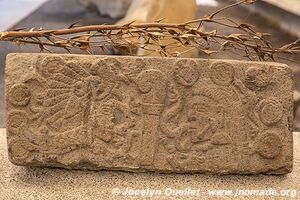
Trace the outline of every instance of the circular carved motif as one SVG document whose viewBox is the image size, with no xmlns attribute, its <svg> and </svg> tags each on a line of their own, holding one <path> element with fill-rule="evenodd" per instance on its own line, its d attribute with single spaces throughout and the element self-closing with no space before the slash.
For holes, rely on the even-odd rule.
<svg viewBox="0 0 300 200">
<path fill-rule="evenodd" d="M 259 107 L 259 116 L 261 121 L 267 126 L 272 125 L 280 121 L 283 115 L 283 107 L 281 103 L 278 100 L 274 99 L 268 99 L 260 102 Z"/>
<path fill-rule="evenodd" d="M 210 77 L 213 82 L 218 85 L 224 86 L 228 86 L 233 82 L 234 76 L 234 69 L 232 65 L 226 63 L 220 62 L 222 63 L 216 63 L 211 66 L 210 69 L 211 70 Z"/>
<path fill-rule="evenodd" d="M 41 67 L 41 73 L 44 77 L 48 77 L 59 72 L 63 67 L 64 63 L 65 64 L 64 60 L 60 57 L 55 56 L 53 57 L 46 57 L 43 61 Z"/>
<path fill-rule="evenodd" d="M 135 81 L 141 93 L 142 93 L 143 103 L 158 104 L 162 104 L 164 101 L 166 93 L 166 89 L 167 85 L 166 81 L 165 76 L 160 70 L 150 69 L 148 70 L 142 71 L 137 77 Z M 160 110 L 161 105 L 155 105 L 152 109 L 156 110 L 158 106 L 158 110 Z"/>
<path fill-rule="evenodd" d="M 177 62 L 176 61 L 175 67 L 176 65 L 175 72 L 174 70 L 175 79 L 178 83 L 184 86 L 191 86 L 195 84 L 199 77 L 199 73 L 198 71 L 196 62 L 192 61 L 189 62 L 185 60 L 181 60 Z"/>
<path fill-rule="evenodd" d="M 7 128 L 9 133 L 14 134 L 22 134 L 24 130 L 26 130 L 27 125 L 28 127 L 28 119 L 27 114 L 23 111 L 14 111 L 10 113 L 9 114 L 7 120 Z"/>
<path fill-rule="evenodd" d="M 275 132 L 271 131 L 267 131 L 263 133 L 256 139 L 256 151 L 263 157 L 270 159 L 274 158 L 281 152 L 282 148 L 282 143 L 280 137 Z"/>
<path fill-rule="evenodd" d="M 22 142 L 23 141 L 18 140 L 14 140 L 10 142 L 9 147 L 9 152 L 13 155 L 14 159 L 22 160 L 26 159 L 29 155 L 29 151 L 25 148 Z"/>
<path fill-rule="evenodd" d="M 245 84 L 249 89 L 258 91 L 263 89 L 269 85 L 270 83 L 271 75 L 270 77 L 269 71 L 267 67 L 250 67 L 250 68 L 246 70 L 245 79 Z"/>
<path fill-rule="evenodd" d="M 31 93 L 28 87 L 22 84 L 17 84 L 12 87 L 9 92 L 9 100 L 13 105 L 22 106 L 26 106 L 28 103 L 31 97 Z"/>
</svg>

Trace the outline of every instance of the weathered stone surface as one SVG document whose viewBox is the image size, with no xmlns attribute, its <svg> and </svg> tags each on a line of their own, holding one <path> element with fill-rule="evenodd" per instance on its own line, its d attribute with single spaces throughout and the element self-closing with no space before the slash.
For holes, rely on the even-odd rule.
<svg viewBox="0 0 300 200">
<path fill-rule="evenodd" d="M 300 106 L 300 92 L 296 90 L 294 92 L 294 118 L 296 115 L 297 111 Z"/>
<path fill-rule="evenodd" d="M 10 54 L 7 58 L 6 72 L 7 128 L 8 149 L 11 162 L 18 165 L 47 166 L 88 169 L 110 169 L 131 171 L 186 172 L 239 173 L 265 173 L 278 174 L 287 173 L 292 170 L 293 157 L 292 144 L 293 86 L 291 69 L 286 65 L 271 63 L 189 59 L 124 57 L 43 54 Z"/>
<path fill-rule="evenodd" d="M 56 200 L 75 199 L 86 200 L 97 199 L 114 200 L 123 199 L 138 200 L 151 199 L 168 200 L 172 199 L 181 200 L 201 199 L 210 200 L 222 199 L 231 200 L 268 200 L 299 199 L 300 184 L 300 132 L 294 132 L 294 165 L 292 173 L 282 176 L 260 175 L 262 174 L 248 176 L 242 175 L 229 175 L 225 176 L 212 174 L 174 174 L 140 173 L 131 173 L 111 171 L 100 171 L 102 172 L 83 170 L 68 170 L 52 168 L 22 167 L 12 165 L 8 160 L 7 156 L 6 137 L 5 130 L 0 128 L 0 197 L 4 200 L 16 200 L 47 199 Z M 242 195 L 238 196 L 230 195 L 215 195 L 209 194 L 209 190 L 233 190 L 234 193 L 238 187 L 239 190 L 263 190 L 276 189 L 279 195 L 270 195 L 269 191 L 266 195 Z M 122 192 L 127 189 L 140 190 L 154 189 L 161 190 L 163 195 L 159 196 L 150 197 L 142 195 L 116 195 L 113 191 L 118 187 Z M 167 197 L 163 192 L 168 188 L 178 190 L 188 188 L 201 190 L 201 194 L 196 196 L 190 195 L 180 195 L 176 194 Z M 278 192 L 286 190 L 290 192 L 281 196 Z M 292 193 L 291 190 L 296 191 Z"/>
</svg>

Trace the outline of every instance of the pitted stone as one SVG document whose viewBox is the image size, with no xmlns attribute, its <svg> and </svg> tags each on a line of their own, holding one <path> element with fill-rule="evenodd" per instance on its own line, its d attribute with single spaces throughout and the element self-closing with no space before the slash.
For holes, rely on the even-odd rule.
<svg viewBox="0 0 300 200">
<path fill-rule="evenodd" d="M 293 114 L 293 91 L 292 70 L 288 66 L 276 63 L 172 58 L 154 58 L 44 54 L 11 54 L 7 56 L 6 71 L 7 135 L 9 158 L 15 165 L 36 166 L 49 166 L 76 169 L 109 169 L 113 170 L 191 173 L 204 173 L 208 172 L 226 174 L 233 173 L 244 174 L 259 173 L 282 174 L 291 172 L 293 160 L 292 118 Z"/>
</svg>

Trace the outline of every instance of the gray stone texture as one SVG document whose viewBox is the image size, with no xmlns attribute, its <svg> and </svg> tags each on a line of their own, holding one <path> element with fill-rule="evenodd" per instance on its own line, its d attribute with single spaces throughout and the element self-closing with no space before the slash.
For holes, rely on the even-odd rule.
<svg viewBox="0 0 300 200">
<path fill-rule="evenodd" d="M 99 14 L 100 15 L 107 15 L 112 18 L 119 18 L 124 17 L 129 7 L 132 2 L 132 0 L 77 0 L 77 1 L 88 9 L 93 11 L 97 11 Z"/>
<path fill-rule="evenodd" d="M 134 171 L 154 171 L 159 172 L 196 173 L 247 174 L 257 173 L 280 174 L 291 172 L 293 160 L 293 140 L 292 133 L 293 111 L 293 84 L 291 68 L 283 64 L 262 62 L 246 62 L 227 60 L 210 60 L 192 59 L 127 57 L 43 54 L 10 54 L 7 58 L 6 66 L 7 138 L 10 161 L 16 165 L 35 166 L 48 166 L 78 169 L 104 169 Z"/>
</svg>

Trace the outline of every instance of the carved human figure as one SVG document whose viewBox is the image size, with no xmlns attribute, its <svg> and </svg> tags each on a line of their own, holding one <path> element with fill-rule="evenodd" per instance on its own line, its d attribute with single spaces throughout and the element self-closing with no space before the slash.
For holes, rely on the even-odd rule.
<svg viewBox="0 0 300 200">
<path fill-rule="evenodd" d="M 162 115 L 161 126 L 164 135 L 161 141 L 169 154 L 168 161 L 173 167 L 178 167 L 186 165 L 186 162 L 193 162 L 196 160 L 200 159 L 203 154 L 215 145 L 225 145 L 231 143 L 231 139 L 224 126 L 224 107 L 217 99 L 218 93 L 208 89 L 200 89 L 187 96 L 184 101 L 178 103 L 186 102 L 182 106 L 186 113 L 181 113 L 180 109 L 169 109 Z M 170 125 L 166 127 L 165 125 L 170 123 L 170 116 L 175 114 L 182 116 L 178 118 L 185 119 L 176 126 Z M 172 114 L 169 112 L 174 112 L 178 112 Z"/>
<path fill-rule="evenodd" d="M 137 135 L 136 131 L 133 129 L 134 125 L 134 117 L 130 114 L 129 107 L 125 104 L 121 102 L 111 99 L 103 104 L 102 106 L 97 108 L 97 114 L 95 117 L 95 122 L 92 127 L 93 139 L 90 150 L 95 154 L 102 155 L 107 161 L 112 162 L 115 158 L 115 162 L 119 158 L 121 158 L 127 155 L 131 149 L 133 140 Z"/>
<path fill-rule="evenodd" d="M 122 102 L 122 100 L 127 101 L 128 97 L 124 97 L 123 93 L 119 89 L 119 85 L 128 83 L 125 76 L 116 71 L 120 63 L 115 59 L 107 61 L 102 59 L 97 61 L 88 68 L 84 68 L 82 63 L 64 60 L 59 57 L 46 57 L 41 63 L 37 70 L 38 74 L 35 82 L 45 88 L 38 93 L 33 95 L 27 86 L 23 84 L 16 85 L 12 88 L 10 94 L 10 98 L 13 103 L 21 106 L 26 105 L 30 102 L 29 109 L 34 115 L 33 119 L 37 126 L 40 131 L 37 135 L 43 135 L 48 141 L 39 141 L 39 150 L 44 153 L 49 154 L 61 154 L 68 153 L 76 149 L 89 149 L 94 153 L 100 153 L 102 148 L 106 153 L 109 158 L 124 156 L 130 149 L 130 146 L 134 133 L 131 129 L 133 122 L 132 116 L 129 115 L 129 108 L 127 104 Z M 12 120 L 10 130 L 17 130 L 14 124 Z M 53 131 L 60 133 L 55 135 L 51 134 Z"/>
</svg>

